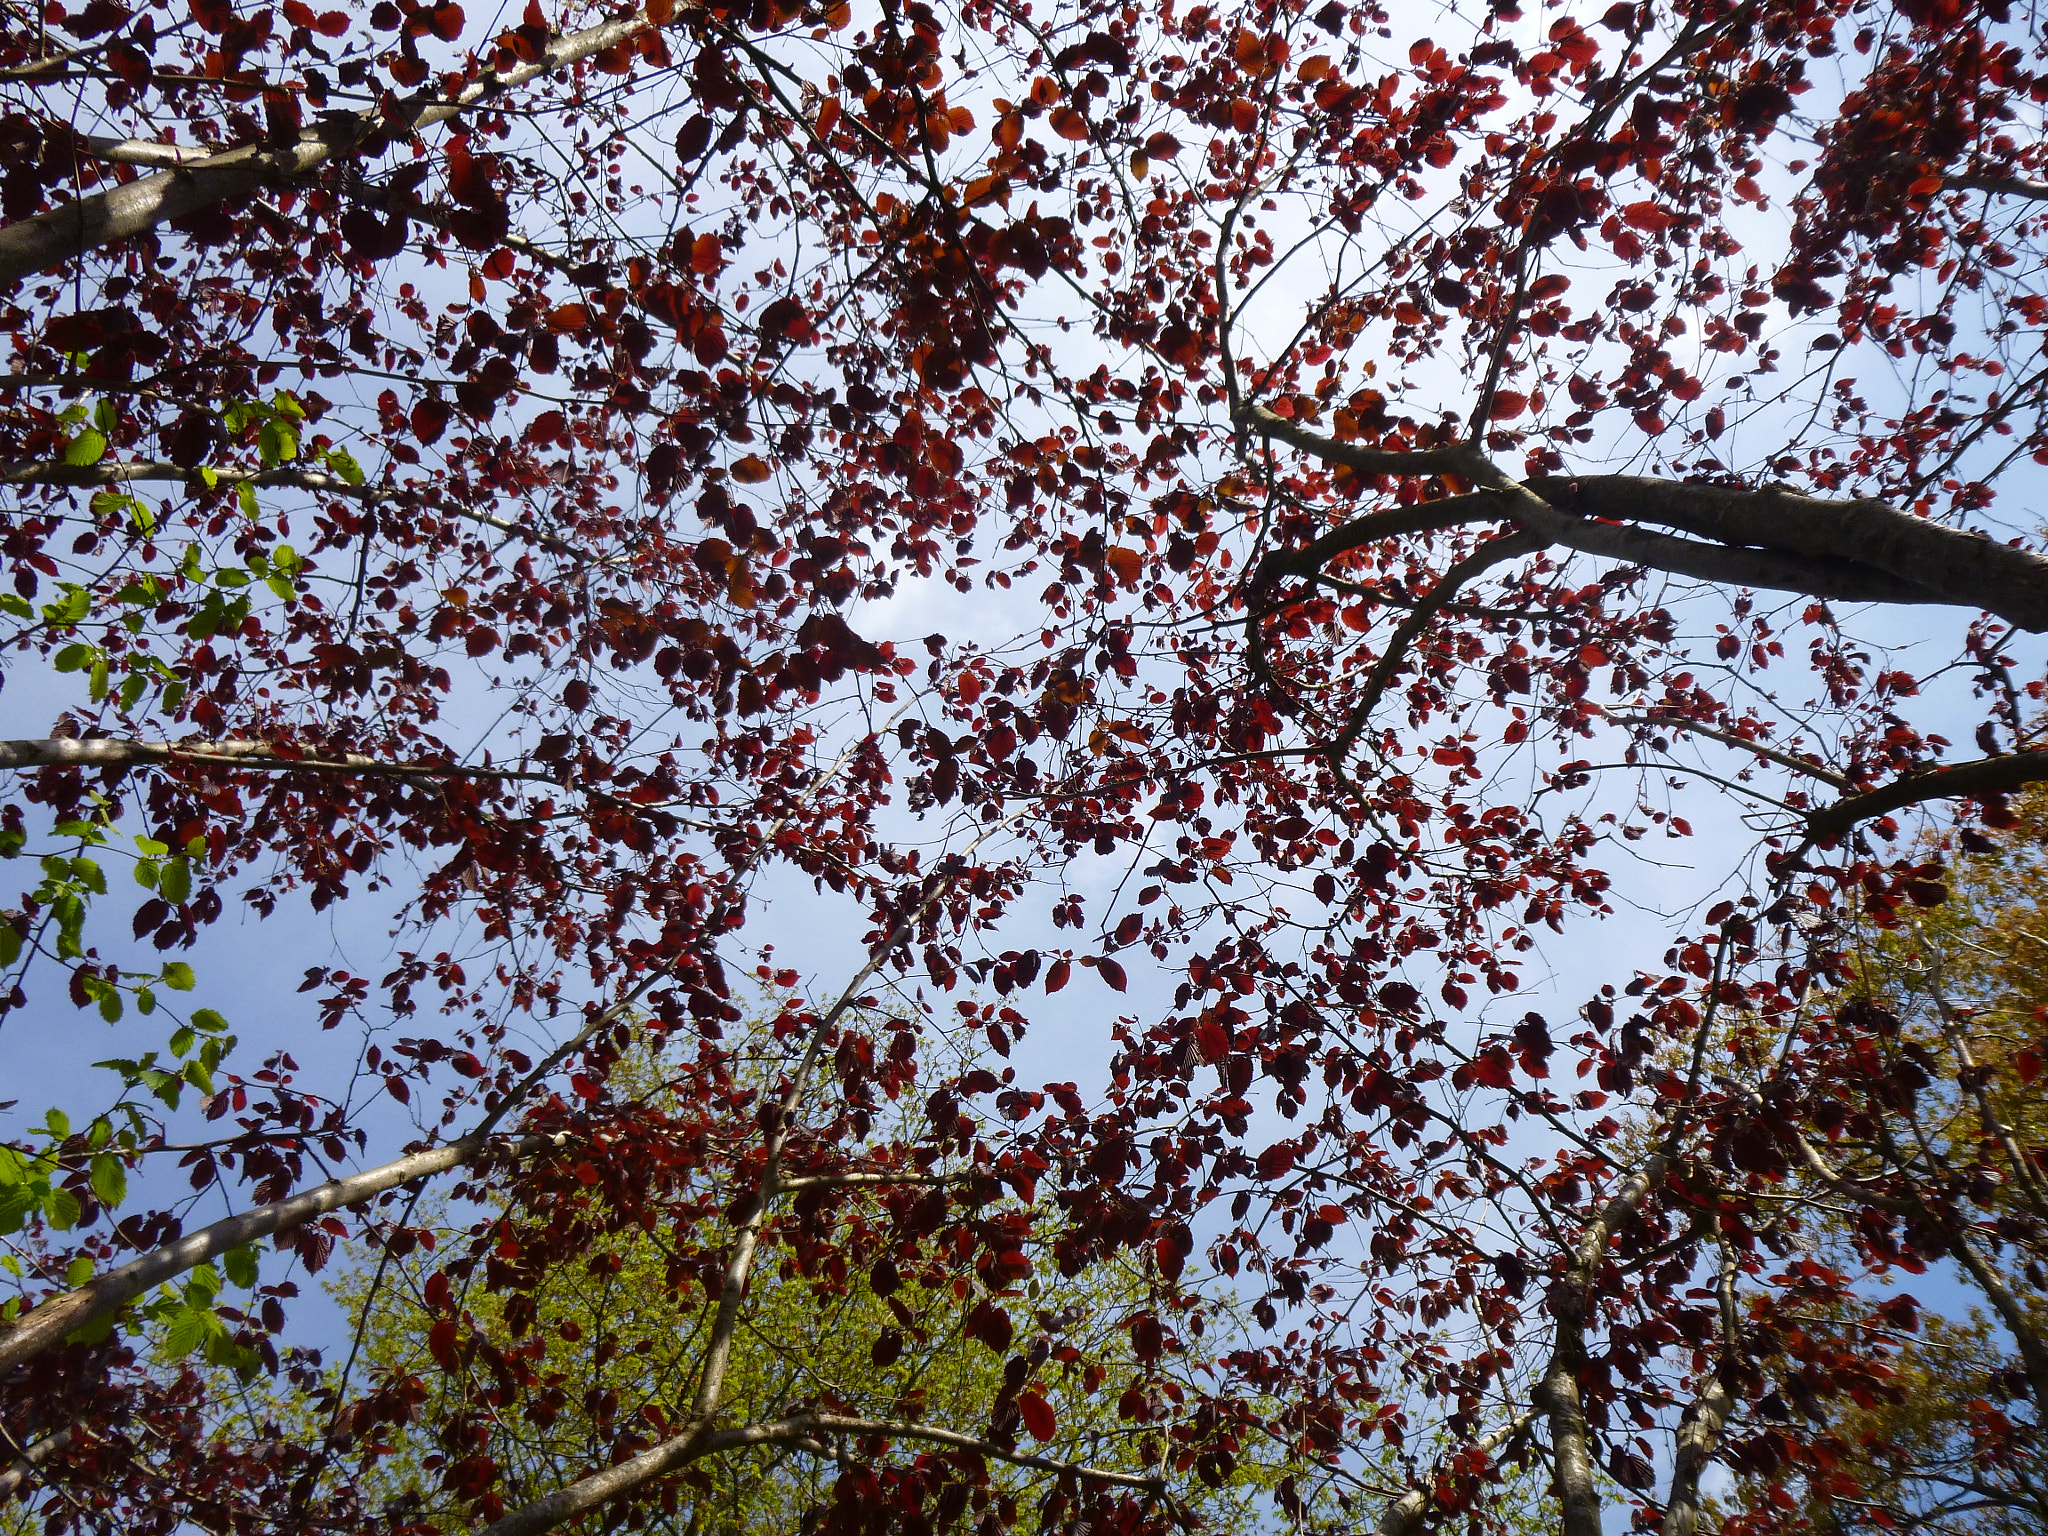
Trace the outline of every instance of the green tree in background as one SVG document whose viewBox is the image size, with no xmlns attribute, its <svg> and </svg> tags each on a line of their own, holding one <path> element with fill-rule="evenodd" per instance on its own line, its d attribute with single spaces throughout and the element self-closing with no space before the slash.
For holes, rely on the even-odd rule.
<svg viewBox="0 0 2048 1536">
<path fill-rule="evenodd" d="M 805 1409 L 879 1427 L 995 1403 L 980 1432 L 1019 1460 L 989 1464 L 973 1446 L 928 1445 L 928 1456 L 987 1474 L 977 1489 L 958 1478 L 926 1508 L 875 1507 L 878 1522 L 908 1531 L 975 1522 L 994 1505 L 1005 1526 L 1034 1504 L 1048 1528 L 1058 1525 L 1063 1488 L 1025 1493 L 1033 1473 L 1056 1463 L 1148 1476 L 1170 1452 L 1158 1422 L 1214 1390 L 1199 1365 L 1141 1390 L 1174 1402 L 1128 1402 L 1138 1365 L 1130 1325 L 1158 1284 L 1151 1260 L 1124 1255 L 1068 1278 L 1037 1242 L 1029 1209 L 1010 1197 L 980 1207 L 979 1224 L 1009 1228 L 1018 1240 L 995 1265 L 900 1270 L 887 1254 L 864 1269 L 827 1261 L 808 1273 L 801 1242 L 755 1274 L 727 1383 L 734 1422 L 767 1422 Z M 347 1415 L 330 1426 L 329 1445 L 368 1464 L 393 1513 L 453 1532 L 469 1527 L 469 1469 L 487 1456 L 511 1503 L 533 1502 L 621 1448 L 636 1452 L 672 1433 L 673 1404 L 688 1400 L 711 1320 L 716 1268 L 704 1267 L 703 1305 L 679 1310 L 676 1271 L 701 1262 L 661 1234 L 629 1225 L 598 1240 L 586 1257 L 512 1291 L 452 1279 L 441 1258 L 464 1249 L 491 1217 L 442 1205 L 431 1219 L 415 1217 L 406 1253 L 365 1256 L 329 1288 L 358 1324 L 357 1373 L 372 1384 L 372 1400 L 417 1396 L 423 1417 L 450 1427 L 436 1439 L 357 1445 Z M 666 1499 L 657 1528 L 701 1536 L 769 1536 L 806 1529 L 833 1502 L 874 1502 L 878 1486 L 864 1465 L 887 1429 L 867 1427 L 792 1445 L 766 1445 L 692 1467 Z M 1237 1455 L 1210 1456 L 1196 1485 L 1208 1524 L 1239 1529 L 1255 1517 L 1250 1501 L 1286 1476 L 1287 1444 L 1247 1424 Z M 868 1199 L 945 1198 L 972 1170 L 939 1170 L 878 1185 Z M 1185 1327 L 1231 1333 L 1230 1298 L 1218 1294 Z M 322 1428 L 333 1379 L 287 1407 Z M 656 1105 L 666 1096 L 650 1060 L 620 1066 Z M 602 1221 L 602 1195 L 592 1192 L 588 1214 Z"/>
<path fill-rule="evenodd" d="M 1947 1316 L 1902 1294 L 1806 1314 L 1808 1348 L 1788 1332 L 1777 1402 L 1789 1427 L 1833 1385 L 1826 1427 L 1781 1437 L 1797 1449 L 1782 1468 L 1752 1469 L 1738 1484 L 1736 1525 L 1750 1529 L 1901 1530 L 2004 1536 L 2048 1532 L 2048 1454 L 2037 1407 L 2048 1368 L 2048 1022 L 2048 797 L 2032 795 L 2015 802 L 1996 838 L 1972 835 L 1948 857 L 1946 900 L 1920 911 L 1874 914 L 1862 925 L 1855 975 L 1833 1016 L 1869 1030 L 1867 1074 L 1841 1094 L 1828 1145 L 1804 1143 L 1806 1211 L 1818 1261 L 1844 1268 L 1895 1258 L 1901 1292 L 1965 1289 L 1972 1302 Z M 1869 1347 L 1886 1365 L 1875 1380 L 1822 1382 L 1810 1340 L 1827 1334 L 1844 1352 Z M 1922 1279 L 1891 1245 L 1884 1217 L 1921 1232 L 1948 1265 Z"/>
</svg>

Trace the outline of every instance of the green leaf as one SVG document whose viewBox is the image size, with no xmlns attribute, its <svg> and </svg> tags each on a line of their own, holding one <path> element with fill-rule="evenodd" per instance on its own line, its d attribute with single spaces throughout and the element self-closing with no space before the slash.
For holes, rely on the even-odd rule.
<svg viewBox="0 0 2048 1536">
<path fill-rule="evenodd" d="M 173 1056 L 181 1059 L 189 1052 L 197 1036 L 190 1026 L 182 1026 L 173 1033 L 168 1043 Z"/>
<path fill-rule="evenodd" d="M 42 1203 L 45 1218 L 51 1226 L 58 1230 L 67 1230 L 76 1224 L 81 1214 L 80 1203 L 70 1191 L 60 1188 L 52 1188 L 44 1197 Z"/>
<path fill-rule="evenodd" d="M 190 1017 L 190 1023 L 193 1028 L 209 1034 L 218 1033 L 226 1030 L 228 1026 L 224 1018 L 212 1009 L 202 1008 L 193 1011 Z"/>
<path fill-rule="evenodd" d="M 173 961 L 164 965 L 162 972 L 162 980 L 165 985 L 176 991 L 192 991 L 196 983 L 194 972 L 188 963 L 181 961 Z"/>
<path fill-rule="evenodd" d="M 45 1122 L 46 1131 L 52 1139 L 60 1142 L 68 1138 L 71 1133 L 70 1123 L 67 1116 L 59 1109 L 52 1108 L 47 1111 Z"/>
<path fill-rule="evenodd" d="M 86 467 L 97 463 L 107 452 L 109 441 L 105 434 L 94 428 L 85 428 L 67 443 L 63 452 L 63 461 L 67 466 Z"/>
<path fill-rule="evenodd" d="M 237 485 L 236 492 L 239 505 L 246 516 L 253 521 L 259 517 L 260 509 L 254 486 L 245 479 Z"/>
<path fill-rule="evenodd" d="M 23 942 L 22 937 L 10 921 L 0 920 L 0 967 L 11 967 L 17 960 L 21 951 Z"/>
<path fill-rule="evenodd" d="M 165 1358 L 175 1361 L 184 1358 L 205 1342 L 209 1333 L 220 1324 L 211 1311 L 188 1308 L 174 1314 L 162 1337 L 161 1351 Z"/>
<path fill-rule="evenodd" d="M 118 1206 L 126 1195 L 126 1171 L 120 1159 L 112 1153 L 101 1152 L 94 1155 L 90 1163 L 89 1184 L 102 1204 L 110 1208 Z"/>
<path fill-rule="evenodd" d="M 81 1255 L 72 1259 L 66 1267 L 65 1276 L 66 1284 L 74 1288 L 84 1284 L 92 1276 L 94 1265 L 90 1257 Z"/>
<path fill-rule="evenodd" d="M 191 889 L 191 870 L 189 861 L 184 857 L 166 860 L 159 871 L 157 887 L 160 895 L 174 906 L 181 905 L 189 898 Z"/>
<path fill-rule="evenodd" d="M 97 648 L 85 643 L 72 643 L 60 649 L 52 659 L 53 670 L 64 673 L 82 670 L 90 665 L 98 654 Z"/>
<path fill-rule="evenodd" d="M 230 1250 L 222 1256 L 222 1265 L 229 1281 L 239 1287 L 250 1290 L 256 1285 L 258 1277 L 258 1257 L 253 1247 L 245 1246 Z"/>
<path fill-rule="evenodd" d="M 146 889 L 155 889 L 159 883 L 160 867 L 156 860 L 146 858 L 138 861 L 134 867 L 133 874 L 136 883 Z"/>
</svg>

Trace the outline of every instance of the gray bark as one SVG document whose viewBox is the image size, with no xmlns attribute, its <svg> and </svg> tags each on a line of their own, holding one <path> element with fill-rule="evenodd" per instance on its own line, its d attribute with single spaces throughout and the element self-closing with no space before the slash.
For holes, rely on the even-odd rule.
<svg viewBox="0 0 2048 1536">
<path fill-rule="evenodd" d="M 298 143 L 282 149 L 261 144 L 228 151 L 157 172 L 0 228 L 0 293 L 30 275 L 108 244 L 140 235 L 174 219 L 251 192 L 259 186 L 290 183 L 392 126 L 375 111 L 339 118 L 308 129 Z M 501 74 L 487 73 L 453 97 L 419 94 L 398 107 L 399 123 L 413 131 L 442 123 L 496 96 L 637 35 L 650 26 L 644 14 L 587 28 L 558 38 L 537 60 Z"/>
<path fill-rule="evenodd" d="M 1416 1485 L 1389 1504 L 1375 1528 L 1375 1536 L 1420 1536 L 1433 1504 L 1432 1490 Z M 1529 1409 L 1515 1415 L 1494 1431 L 1472 1443 L 1472 1447 L 1490 1458 L 1505 1445 L 1525 1432 L 1535 1417 L 1535 1409 Z"/>
<path fill-rule="evenodd" d="M 70 1446 L 78 1436 L 76 1426 L 68 1426 L 28 1445 L 4 1471 L 0 1471 L 0 1502 L 4 1502 L 20 1489 L 34 1472 Z"/>
<path fill-rule="evenodd" d="M 1497 467 L 1473 444 L 1397 451 L 1346 443 L 1253 404 L 1235 413 L 1240 425 L 1332 464 L 1392 477 L 1459 476 L 1481 487 L 1480 492 L 1367 516 L 1339 527 L 1300 551 L 1273 557 L 1268 571 L 1310 576 L 1328 558 L 1379 539 L 1480 521 L 1511 520 L 1551 544 L 1715 584 L 1788 591 L 1826 600 L 1944 605 L 1989 612 L 2020 629 L 2048 632 L 2048 558 L 1975 532 L 1957 530 L 1872 499 L 1829 499 L 1778 487 L 1756 490 L 1622 475 L 1556 476 L 1520 482 Z M 1640 524 L 1676 530 L 1687 537 L 1651 531 Z"/>
<path fill-rule="evenodd" d="M 1555 1291 L 1556 1332 L 1550 1359 L 1534 1393 L 1535 1404 L 1546 1413 L 1553 1454 L 1553 1471 L 1562 1509 L 1561 1536 L 1603 1536 L 1600 1501 L 1595 1482 L 1589 1430 L 1583 1410 L 1580 1375 L 1586 1363 L 1585 1332 L 1595 1276 L 1613 1237 L 1665 1175 L 1670 1159 L 1659 1151 L 1623 1181 L 1619 1189 L 1585 1227 Z"/>
<path fill-rule="evenodd" d="M 114 769 L 173 763 L 280 771 L 297 770 L 411 777 L 472 778 L 560 783 L 558 775 L 466 765 L 392 762 L 354 753 L 334 753 L 315 749 L 292 755 L 275 743 L 243 739 L 170 743 L 107 737 L 83 739 L 65 738 L 0 740 L 0 770 L 69 767 Z"/>
<path fill-rule="evenodd" d="M 485 1136 L 475 1134 L 444 1146 L 425 1150 L 358 1174 L 347 1176 L 219 1221 L 154 1250 L 75 1289 L 39 1303 L 0 1335 L 0 1374 L 29 1359 L 75 1331 L 120 1310 L 154 1286 L 219 1255 L 413 1181 L 453 1168 L 476 1157 L 488 1143 Z M 519 1152 L 555 1145 L 555 1138 L 534 1136 L 513 1139 L 511 1146 Z"/>
</svg>

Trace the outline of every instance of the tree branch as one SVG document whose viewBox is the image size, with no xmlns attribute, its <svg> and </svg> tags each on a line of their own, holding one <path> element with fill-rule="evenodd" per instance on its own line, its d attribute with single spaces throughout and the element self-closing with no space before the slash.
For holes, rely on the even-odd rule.
<svg viewBox="0 0 2048 1536">
<path fill-rule="evenodd" d="M 1329 463 L 1342 465 L 1366 475 L 1420 476 L 1456 474 L 1479 480 L 1486 460 L 1467 444 L 1456 444 L 1430 449 L 1391 450 L 1350 443 L 1316 432 L 1257 403 L 1249 403 L 1232 411 L 1235 422 L 1264 438 L 1287 443 Z"/>
<path fill-rule="evenodd" d="M 0 1373 L 6 1372 L 79 1329 L 115 1313 L 155 1285 L 226 1252 L 416 1180 L 454 1168 L 477 1157 L 488 1144 L 488 1134 L 480 1131 L 445 1145 L 418 1152 L 364 1172 L 329 1181 L 314 1188 L 224 1219 L 154 1250 L 75 1289 L 40 1302 L 0 1335 Z M 520 1155 L 564 1144 L 566 1137 L 533 1135 L 512 1139 L 509 1149 Z"/>
<path fill-rule="evenodd" d="M 452 96 L 422 93 L 397 104 L 388 115 L 381 108 L 309 127 L 295 144 L 281 148 L 259 143 L 161 171 L 0 227 L 0 292 L 29 275 L 102 246 L 139 235 L 169 221 L 244 194 L 261 185 L 292 182 L 378 133 L 421 129 L 447 121 L 510 90 L 637 36 L 652 25 L 641 13 L 560 36 L 535 60 L 502 73 L 488 72 Z"/>
<path fill-rule="evenodd" d="M 2005 793 L 2048 779 L 2048 750 L 2036 750 L 1969 762 L 1900 778 L 1877 789 L 1840 800 L 1807 816 L 1808 836 L 1815 840 L 1842 836 L 1860 822 L 1929 800 Z"/>
<path fill-rule="evenodd" d="M 561 784 L 560 776 L 537 772 L 452 764 L 394 763 L 354 753 L 326 753 L 314 749 L 301 756 L 276 743 L 237 739 L 192 743 L 150 742 L 120 738 L 0 740 L 0 770 L 54 767 L 118 768 L 185 763 L 269 771 L 308 771 L 433 778 L 469 778 Z"/>
<path fill-rule="evenodd" d="M 554 1492 L 500 1518 L 477 1536 L 536 1536 L 598 1508 L 609 1501 L 698 1460 L 733 1450 L 768 1445 L 784 1445 L 815 1452 L 823 1450 L 816 1437 L 836 1433 L 870 1434 L 942 1444 L 1020 1466 L 1153 1493 L 1163 1491 L 1164 1480 L 1004 1449 L 989 1441 L 932 1425 L 805 1412 L 745 1427 L 706 1432 L 694 1427 L 629 1459 Z"/>
<path fill-rule="evenodd" d="M 2026 631 L 2048 631 L 2048 557 L 1896 510 L 1880 500 L 1827 500 L 1776 487 L 1760 491 L 1629 476 L 1546 477 L 1519 484 L 1471 445 L 1421 450 L 1388 450 L 1341 442 L 1253 403 L 1233 410 L 1236 423 L 1323 460 L 1367 474 L 1403 476 L 1458 474 L 1495 493 L 1499 511 L 1487 514 L 1476 497 L 1453 497 L 1444 512 L 1462 522 L 1488 515 L 1511 517 L 1549 543 L 1717 584 L 1780 590 L 1844 601 L 1945 605 L 1984 610 Z M 1380 524 L 1363 518 L 1274 565 L 1273 569 L 1308 575 L 1312 550 L 1327 548 L 1323 559 L 1380 537 L 1409 531 L 1407 518 L 1425 514 L 1417 507 Z M 1697 536 L 1680 538 L 1623 525 L 1654 523 Z M 1426 520 L 1419 529 L 1446 525 Z"/>
<path fill-rule="evenodd" d="M 526 538 L 554 552 L 588 563 L 598 563 L 552 536 L 474 508 L 450 505 L 410 487 L 358 484 L 328 472 L 277 467 L 259 470 L 211 467 L 203 471 L 165 461 L 108 461 L 88 466 L 73 466 L 47 461 L 17 461 L 0 465 L 0 485 L 88 488 L 147 482 L 205 483 L 202 475 L 211 474 L 214 485 L 248 484 L 254 488 L 286 487 L 337 496 L 368 504 L 416 499 L 436 509 L 512 536 Z"/>
<path fill-rule="evenodd" d="M 1527 488 L 1550 505 L 1584 518 L 1659 524 L 1709 539 L 1734 551 L 1746 547 L 1816 563 L 1816 573 L 1852 589 L 1835 593 L 1810 588 L 1813 596 L 1838 595 L 1866 600 L 1941 603 L 1988 611 L 2030 632 L 2048 630 L 2048 558 L 1904 512 L 1876 499 L 1827 499 L 1777 487 L 1755 490 L 1620 475 L 1532 479 Z M 1885 595 L 1886 579 L 1901 586 L 1901 595 Z M 1783 568 L 1789 577 L 1804 568 L 1796 562 Z M 1750 583 L 1783 587 L 1782 580 Z"/>
<path fill-rule="evenodd" d="M 1595 1274 L 1616 1232 L 1639 1208 L 1644 1198 L 1662 1181 L 1670 1163 L 1666 1152 L 1653 1153 L 1622 1185 L 1583 1230 L 1569 1266 L 1552 1291 L 1557 1331 L 1548 1365 L 1533 1394 L 1536 1405 L 1547 1414 L 1552 1445 L 1555 1482 L 1562 1507 L 1561 1536 L 1602 1536 L 1602 1520 L 1579 1377 L 1586 1363 L 1585 1330 Z"/>
<path fill-rule="evenodd" d="M 1606 718 L 1616 724 L 1649 726 L 1703 736 L 1752 753 L 1757 756 L 1844 790 L 1853 787 L 1849 780 L 1822 765 L 1802 759 L 1766 743 L 1681 717 L 1652 715 L 1623 715 L 1608 713 Z"/>
<path fill-rule="evenodd" d="M 1698 1487 L 1705 1470 L 1713 1461 L 1733 1401 L 1728 1381 L 1739 1338 L 1734 1286 L 1735 1268 L 1733 1253 L 1726 1253 L 1717 1286 L 1722 1318 L 1722 1347 L 1711 1377 L 1684 1413 L 1677 1433 L 1670 1495 L 1667 1502 L 1660 1536 L 1695 1536 L 1703 1510 Z"/>
<path fill-rule="evenodd" d="M 1375 1536 L 1421 1536 L 1425 1521 L 1436 1501 L 1433 1480 L 1428 1484 L 1417 1483 L 1392 1501 L 1375 1527 Z M 1462 1448 L 1462 1453 L 1476 1452 L 1490 1459 L 1501 1448 L 1525 1433 L 1536 1417 L 1536 1409 L 1530 1408 L 1517 1413 L 1497 1429 Z"/>
<path fill-rule="evenodd" d="M 1943 189 L 1982 191 L 1991 195 L 2015 197 L 2032 201 L 2048 201 L 2048 183 L 2020 178 L 1976 175 L 1942 177 Z"/>
<path fill-rule="evenodd" d="M 1491 567 L 1536 549 L 1538 541 L 1526 534 L 1518 533 L 1488 542 L 1451 567 L 1426 597 L 1420 600 L 1391 635 L 1345 725 L 1328 749 L 1332 762 L 1340 764 L 1358 738 L 1410 648 L 1438 613 L 1464 586 Z"/>
<path fill-rule="evenodd" d="M 20 1489 L 34 1472 L 71 1445 L 81 1432 L 78 1425 L 70 1425 L 21 1449 L 17 1457 L 0 1475 L 0 1502 L 4 1502 Z"/>
</svg>

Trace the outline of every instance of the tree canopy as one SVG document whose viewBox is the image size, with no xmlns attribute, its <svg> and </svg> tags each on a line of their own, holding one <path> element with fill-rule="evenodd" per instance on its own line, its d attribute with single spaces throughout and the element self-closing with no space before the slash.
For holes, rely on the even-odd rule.
<svg viewBox="0 0 2048 1536">
<path fill-rule="evenodd" d="M 2048 1165 L 2018 1128 L 1965 1168 L 1880 1135 L 1937 1078 L 1992 1102 L 2039 1075 L 2040 1017 L 1985 1061 L 1955 1066 L 1857 990 L 1861 935 L 1942 905 L 1947 857 L 1987 846 L 2048 767 L 2040 736 L 2048 563 L 2029 503 L 2048 452 L 2044 27 L 2000 0 L 1703 0 L 1405 8 L 1332 0 L 624 4 L 51 0 L 0 20 L 0 536 L 8 709 L 57 716 L 1 744 L 0 848 L 22 875 L 0 931 L 0 1027 L 52 1047 L 120 1023 L 97 1087 L 21 1085 L 0 1191 L 18 1289 L 0 1335 L 1 1480 L 52 1530 L 420 1530 L 456 1511 L 495 1536 L 680 1521 L 707 1464 L 769 1448 L 834 1472 L 807 1530 L 1164 1532 L 1270 1453 L 1274 1521 L 1399 1535 L 1462 1522 L 1694 1533 L 1713 1466 L 1770 1479 L 1807 1447 L 1781 1406 L 1862 1403 L 1894 1368 L 1838 1330 L 1865 1274 L 1962 1269 L 2016 1329 L 2026 1380 L 1985 1433 L 2018 1456 L 2048 1409 L 2036 1206 L 1977 1197 L 1990 1172 L 2033 1189 Z M 944 1289 L 1001 1373 L 888 1414 L 830 1387 L 768 1403 L 738 1385 L 753 1309 Z M 680 1364 L 543 1490 L 502 1449 L 549 1410 L 541 1295 L 630 1254 L 678 1317 Z M 415 1274 L 433 1318 L 418 1370 L 368 1373 L 300 1284 L 342 1245 Z M 1029 1289 L 1140 1273 L 1094 1396 L 1127 1427 L 1108 1461 L 1059 1435 L 1060 1325 Z M 317 913 L 334 928 L 257 1009 L 225 1007 L 225 979 L 279 959 L 217 936 Z M 329 1392 L 318 1422 L 237 1409 L 236 1392 Z M 427 1465 L 443 1486 L 394 1504 L 379 1467 Z M 1815 1189 L 1856 1265 L 1814 1257 Z M 464 1232 L 421 1260 L 429 1191 Z"/>
</svg>

